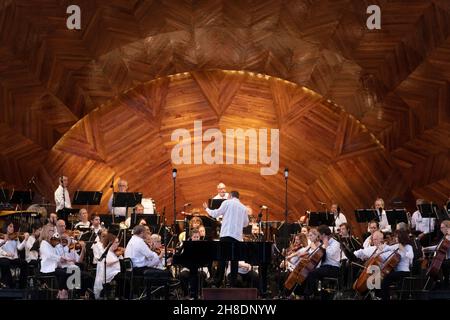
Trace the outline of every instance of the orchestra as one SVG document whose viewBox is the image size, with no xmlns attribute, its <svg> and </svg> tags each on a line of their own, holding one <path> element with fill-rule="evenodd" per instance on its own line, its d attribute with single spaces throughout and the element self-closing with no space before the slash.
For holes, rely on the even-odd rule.
<svg viewBox="0 0 450 320">
<path fill-rule="evenodd" d="M 1 288 L 26 288 L 30 270 L 36 269 L 35 276 L 55 278 L 55 282 L 44 282 L 44 286 L 55 291 L 57 299 L 68 299 L 71 289 L 67 287 L 68 269 L 79 269 L 82 279 L 80 294 L 89 299 L 127 298 L 136 296 L 135 292 L 123 291 L 130 284 L 124 282 L 123 260 L 129 259 L 135 277 L 142 276 L 145 281 L 134 285 L 141 286 L 149 297 L 152 291 L 149 283 L 153 279 L 167 279 L 168 283 L 178 283 L 183 299 L 200 299 L 202 288 L 244 287 L 257 288 L 259 297 L 276 297 L 284 299 L 318 299 L 325 279 L 344 279 L 339 290 L 354 293 L 358 299 L 370 298 L 388 300 L 393 297 L 392 289 L 412 273 L 432 284 L 433 289 L 449 289 L 450 253 L 450 219 L 429 218 L 421 210 L 424 199 L 416 199 L 417 209 L 410 219 L 391 225 L 386 212 L 384 200 L 377 197 L 372 208 L 375 213 L 372 220 L 355 225 L 351 218 L 343 214 L 337 203 L 332 203 L 329 210 L 332 219 L 325 224 L 311 225 L 310 210 L 297 218 L 288 246 L 277 251 L 271 235 L 265 235 L 266 221 L 252 215 L 251 207 L 243 204 L 237 191 L 226 192 L 226 186 L 221 181 L 217 186 L 217 193 L 212 199 L 224 200 L 217 209 L 211 209 L 207 203 L 203 203 L 204 214 L 197 209 L 181 213 L 190 218 L 185 230 L 162 226 L 163 221 L 150 225 L 144 217 L 131 226 L 131 216 L 122 208 L 112 207 L 112 196 L 109 201 L 110 215 L 125 218 L 117 222 L 102 223 L 103 215 L 80 208 L 76 221 L 67 221 L 67 217 L 58 215 L 58 210 L 72 207 L 67 176 L 61 176 L 55 195 L 55 211 L 22 231 L 13 223 L 5 221 L 0 239 Z M 243 259 L 231 259 L 222 251 L 222 256 L 203 261 L 200 257 L 183 257 L 184 247 L 202 242 L 216 242 L 233 249 L 239 243 L 251 242 L 255 245 L 270 243 L 271 253 L 268 263 L 257 249 L 250 260 L 248 252 L 242 255 Z M 368 269 L 377 265 L 381 271 L 380 287 L 373 289 L 368 285 Z M 119 193 L 128 191 L 128 183 L 122 179 L 118 181 Z M 206 222 L 219 220 L 220 233 L 216 233 Z M 133 213 L 143 215 L 144 207 L 140 202 L 133 206 Z M 267 277 L 267 269 L 273 270 L 274 276 Z M 357 237 L 367 235 L 363 242 Z"/>
</svg>

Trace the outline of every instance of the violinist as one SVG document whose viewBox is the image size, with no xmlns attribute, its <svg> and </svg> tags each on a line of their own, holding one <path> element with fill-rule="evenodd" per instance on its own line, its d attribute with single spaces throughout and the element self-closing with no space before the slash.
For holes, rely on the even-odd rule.
<svg viewBox="0 0 450 320">
<path fill-rule="evenodd" d="M 381 285 L 381 298 L 384 300 L 390 300 L 389 288 L 393 283 L 401 281 L 402 279 L 410 274 L 410 268 L 412 264 L 414 256 L 413 249 L 410 243 L 409 235 L 407 231 L 401 230 L 396 230 L 394 234 L 394 238 L 397 243 L 392 245 L 387 245 L 383 248 L 383 252 L 387 253 L 397 252 L 400 256 L 400 260 L 393 271 L 387 274 L 383 279 Z"/>
<path fill-rule="evenodd" d="M 54 226 L 50 224 L 46 224 L 42 229 L 39 240 L 40 244 L 39 252 L 41 260 L 41 264 L 40 273 L 46 275 L 54 275 L 57 279 L 58 289 L 58 293 L 57 298 L 60 299 L 64 299 L 64 300 L 68 298 L 67 284 L 66 282 L 69 275 L 66 273 L 66 269 L 61 268 L 61 263 L 65 263 L 65 258 L 57 253 L 55 246 L 56 246 L 56 243 L 52 243 L 53 239 L 57 239 L 59 243 L 59 236 L 55 234 L 55 230 Z"/>
<path fill-rule="evenodd" d="M 435 226 L 436 222 L 436 218 L 432 218 L 422 217 L 422 216 L 418 207 L 426 202 L 422 199 L 417 199 L 416 204 L 417 210 L 413 214 L 411 218 L 411 227 L 416 235 L 422 246 L 429 246 L 434 235 Z"/>
<path fill-rule="evenodd" d="M 26 232 L 24 235 L 24 243 L 23 243 L 25 250 L 25 259 L 28 264 L 38 266 L 39 250 L 37 244 L 39 244 L 38 238 L 39 239 L 42 228 L 42 226 L 40 223 L 36 223 L 32 225 L 32 234 L 30 235 L 29 236 Z"/>
<path fill-rule="evenodd" d="M 442 262 L 441 268 L 443 276 L 443 287 L 445 288 L 449 288 L 450 286 L 450 282 L 449 278 L 450 272 L 450 247 L 449 247 L 446 254 L 445 258 Z M 438 243 L 442 243 L 444 239 L 449 240 L 450 242 L 450 220 L 445 220 L 441 222 L 440 226 L 440 230 L 443 235 L 442 240 Z M 432 252 L 436 252 L 438 245 L 434 245 L 436 246 L 424 247 L 423 249 L 424 253 Z"/>
<path fill-rule="evenodd" d="M 126 247 L 125 252 L 125 258 L 131 258 L 133 265 L 133 270 L 134 274 L 142 275 L 145 271 L 151 267 L 155 268 L 160 266 L 161 262 L 162 254 L 159 255 L 150 249 L 150 248 L 144 240 L 146 236 L 146 228 L 142 225 L 138 225 L 133 228 L 133 235 L 129 241 Z"/>
<path fill-rule="evenodd" d="M 18 239 L 18 234 L 15 230 L 15 225 L 11 222 L 6 222 L 3 228 L 3 239 L 0 240 L 0 260 L 1 280 L 7 287 L 12 288 L 13 286 L 13 280 L 11 272 L 11 267 L 16 267 L 20 268 L 20 288 L 25 288 L 26 284 L 27 274 L 27 264 L 24 260 L 19 258 L 18 254 L 18 250 L 23 250 L 25 242 L 20 243 Z"/>
<path fill-rule="evenodd" d="M 303 294 L 307 299 L 315 291 L 317 286 L 317 282 L 325 277 L 332 277 L 337 278 L 339 274 L 341 251 L 339 242 L 332 238 L 331 231 L 327 225 L 322 225 L 318 227 L 319 236 L 322 243 L 321 247 L 325 250 L 325 257 L 317 268 L 310 272 L 304 284 Z"/>
<path fill-rule="evenodd" d="M 120 264 L 120 260 L 122 257 L 117 255 L 116 252 L 119 248 L 119 240 L 114 234 L 108 233 L 102 237 L 102 247 L 106 249 L 110 243 L 111 245 L 108 252 L 106 256 L 106 280 L 105 277 L 105 261 L 98 262 L 96 269 L 96 275 L 94 285 L 94 290 L 95 298 L 99 299 L 104 288 L 104 284 L 108 284 L 114 280 L 119 284 L 116 288 L 116 297 L 121 292 L 120 288 L 120 270 L 121 272 Z"/>
<path fill-rule="evenodd" d="M 286 269 L 289 271 L 293 270 L 297 264 L 299 260 L 301 255 L 307 251 L 308 244 L 308 240 L 304 233 L 299 233 L 294 236 L 294 240 L 288 249 L 285 254 L 286 259 L 282 261 L 279 268 Z M 287 268 L 285 268 L 285 263 L 287 263 Z"/>
<path fill-rule="evenodd" d="M 108 232 L 109 231 L 102 231 L 95 242 L 92 246 L 93 259 L 92 262 L 95 266 L 96 265 L 98 260 L 101 256 L 104 250 L 103 244 L 104 238 L 107 236 Z"/>
</svg>

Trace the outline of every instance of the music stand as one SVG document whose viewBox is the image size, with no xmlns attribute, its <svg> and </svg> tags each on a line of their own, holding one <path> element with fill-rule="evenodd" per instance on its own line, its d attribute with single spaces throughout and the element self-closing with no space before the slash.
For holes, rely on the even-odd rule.
<svg viewBox="0 0 450 320">
<path fill-rule="evenodd" d="M 69 224 L 69 222 L 70 222 L 72 225 L 73 221 L 69 221 L 69 217 L 75 214 L 78 214 L 79 210 L 80 209 L 72 208 L 64 208 L 57 211 L 58 217 L 64 220 Z M 72 227 L 68 228 L 71 229 L 71 228 Z"/>
<path fill-rule="evenodd" d="M 373 220 L 380 222 L 379 221 L 379 217 L 376 211 L 376 209 L 357 209 L 354 211 L 356 220 L 359 223 L 367 223 Z"/>
<path fill-rule="evenodd" d="M 217 209 L 218 209 L 225 200 L 228 200 L 226 199 L 209 199 L 208 202 L 208 208 L 212 210 Z"/>
<path fill-rule="evenodd" d="M 102 198 L 103 192 L 99 191 L 81 191 L 77 190 L 74 195 L 73 201 L 72 204 L 74 205 L 78 205 L 87 206 L 87 207 L 88 212 L 89 205 L 99 205 L 100 203 Z"/>
<path fill-rule="evenodd" d="M 388 221 L 388 222 L 391 226 L 395 226 L 399 223 L 403 222 L 407 224 L 408 224 L 408 219 L 407 214 L 405 209 L 392 209 L 390 210 L 385 210 Z"/>
<path fill-rule="evenodd" d="M 32 200 L 34 197 L 34 191 L 29 190 L 27 191 L 20 191 L 14 190 L 12 194 L 11 198 L 9 202 L 13 204 L 20 204 L 22 211 L 22 205 L 28 205 L 32 204 Z"/>
<path fill-rule="evenodd" d="M 325 225 L 329 226 L 329 227 L 334 225 L 334 220 L 333 213 L 325 212 L 310 212 L 309 219 L 309 225 L 312 226 L 316 226 Z"/>
<path fill-rule="evenodd" d="M 0 191 L 0 203 L 8 203 L 9 201 L 9 190 L 7 189 L 3 189 L 3 187 Z"/>
<path fill-rule="evenodd" d="M 158 226 L 159 224 L 159 215 L 155 214 L 134 214 L 134 216 L 129 227 L 132 228 L 139 223 L 142 219 L 146 221 L 148 227 L 153 226 L 151 227 Z"/>
</svg>

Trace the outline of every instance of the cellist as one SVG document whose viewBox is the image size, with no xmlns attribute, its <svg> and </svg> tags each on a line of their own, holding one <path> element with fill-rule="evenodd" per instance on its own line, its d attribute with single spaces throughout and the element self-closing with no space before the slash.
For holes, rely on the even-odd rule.
<svg viewBox="0 0 450 320">
<path fill-rule="evenodd" d="M 326 277 L 330 277 L 337 278 L 339 275 L 341 252 L 340 243 L 331 236 L 331 231 L 327 225 L 322 225 L 318 227 L 319 236 L 322 243 L 322 247 L 325 251 L 325 257 L 317 268 L 310 272 L 304 284 L 303 292 L 303 296 L 307 298 L 313 294 L 316 289 L 318 280 L 320 280 Z"/>
<path fill-rule="evenodd" d="M 442 263 L 441 268 L 443 275 L 443 286 L 449 288 L 450 284 L 449 278 L 450 270 L 450 247 L 449 249 L 448 247 L 446 256 Z M 440 226 L 440 230 L 443 235 L 443 237 L 439 243 L 443 242 L 441 241 L 445 239 L 446 239 L 450 241 L 450 220 L 445 220 L 441 222 Z M 424 253 L 436 251 L 438 245 L 434 245 L 436 246 L 424 247 L 423 249 Z"/>
</svg>

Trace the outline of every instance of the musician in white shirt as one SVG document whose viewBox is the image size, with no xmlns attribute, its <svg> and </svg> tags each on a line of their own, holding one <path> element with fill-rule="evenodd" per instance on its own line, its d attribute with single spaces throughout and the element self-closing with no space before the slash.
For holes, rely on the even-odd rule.
<svg viewBox="0 0 450 320">
<path fill-rule="evenodd" d="M 109 210 L 114 216 L 119 217 L 127 217 L 127 208 L 125 207 L 113 207 L 113 199 L 114 195 L 111 195 L 111 196 L 108 203 L 108 208 Z M 127 192 L 128 188 L 128 183 L 126 180 L 120 179 L 118 183 L 118 192 Z"/>
<path fill-rule="evenodd" d="M 449 288 L 450 286 L 450 247 L 447 251 L 445 259 L 442 263 L 441 268 L 443 276 L 443 287 L 445 288 Z M 437 244 L 441 244 L 441 242 L 445 239 L 450 242 L 450 220 L 445 220 L 441 222 L 440 226 L 440 230 L 443 235 L 443 237 L 439 243 Z M 431 246 L 423 248 L 423 252 L 425 253 L 430 252 L 435 252 L 438 247 L 438 245 L 433 245 L 435 246 Z"/>
<path fill-rule="evenodd" d="M 10 288 L 13 287 L 13 280 L 11 272 L 11 267 L 16 267 L 20 268 L 20 287 L 24 289 L 26 285 L 27 273 L 27 264 L 24 260 L 19 258 L 18 254 L 18 250 L 23 250 L 25 244 L 24 242 L 20 243 L 17 238 L 17 234 L 15 234 L 15 225 L 11 222 L 6 222 L 3 228 L 4 235 L 4 239 L 0 239 L 0 262 L 1 278 L 3 283 Z"/>
<path fill-rule="evenodd" d="M 378 198 L 375 200 L 374 207 L 375 207 L 378 218 L 379 224 L 379 228 L 382 232 L 386 233 L 387 232 L 392 232 L 392 228 L 389 224 L 386 213 L 384 209 L 384 201 L 382 198 Z"/>
<path fill-rule="evenodd" d="M 143 274 L 149 267 L 156 268 L 161 265 L 162 251 L 160 256 L 150 249 L 148 245 L 144 241 L 146 230 L 143 225 L 138 225 L 133 228 L 133 235 L 129 241 L 126 247 L 125 252 L 125 258 L 130 258 L 133 264 L 133 272 L 136 274 Z"/>
<path fill-rule="evenodd" d="M 42 229 L 40 237 L 40 245 L 39 252 L 41 260 L 41 264 L 40 273 L 47 275 L 54 275 L 57 279 L 58 287 L 59 291 L 57 297 L 59 299 L 68 299 L 67 284 L 67 279 L 69 275 L 66 273 L 66 269 L 60 267 L 61 263 L 65 262 L 65 258 L 57 253 L 56 248 L 52 246 L 51 241 L 52 237 L 56 236 L 54 226 L 50 224 L 46 224 Z"/>
<path fill-rule="evenodd" d="M 411 218 L 411 228 L 415 230 L 418 238 L 422 245 L 429 245 L 431 239 L 431 233 L 433 233 L 435 228 L 436 218 L 423 218 L 418 208 L 425 202 L 423 199 L 417 199 L 416 202 L 417 210 L 413 214 Z"/>
<path fill-rule="evenodd" d="M 32 234 L 30 235 L 27 233 L 24 234 L 24 239 L 23 243 L 25 250 L 25 259 L 28 264 L 37 265 L 37 261 L 39 258 L 39 251 L 37 250 L 30 250 L 36 248 L 35 242 L 39 239 L 41 231 L 42 231 L 42 227 L 39 223 L 35 223 L 32 227 Z"/>
<path fill-rule="evenodd" d="M 90 227 L 90 224 L 88 212 L 85 208 L 83 208 L 79 210 L 80 220 L 79 222 L 75 224 L 74 228 L 77 229 L 84 231 Z"/>
<path fill-rule="evenodd" d="M 308 297 L 316 290 L 317 286 L 317 282 L 325 277 L 338 278 L 339 274 L 341 255 L 341 250 L 339 242 L 332 238 L 330 228 L 326 225 L 320 225 L 318 229 L 322 243 L 322 248 L 325 249 L 325 257 L 322 261 L 320 266 L 319 266 L 311 272 L 310 272 L 305 281 L 303 291 L 303 296 Z"/>
<path fill-rule="evenodd" d="M 212 210 L 208 208 L 206 202 L 203 203 L 203 206 L 209 215 L 215 218 L 222 215 L 223 217 L 220 233 L 220 241 L 229 242 L 238 242 L 243 240 L 243 228 L 247 226 L 249 222 L 248 211 L 246 207 L 239 201 L 239 192 L 235 191 L 231 191 L 231 199 L 225 200 L 218 209 Z M 235 286 L 237 277 L 238 267 L 238 261 L 231 261 L 230 284 L 231 286 Z M 216 280 L 216 286 L 219 286 L 223 279 L 225 270 L 226 262 L 221 260 L 217 273 L 218 277 Z"/>
<path fill-rule="evenodd" d="M 372 242 L 372 237 L 374 233 L 374 232 L 379 231 L 379 224 L 377 221 L 373 220 L 368 223 L 368 230 L 370 234 L 365 240 L 363 244 L 363 248 L 366 248 L 373 245 Z"/>
<path fill-rule="evenodd" d="M 56 206 L 56 211 L 58 211 L 64 208 L 71 208 L 71 204 L 70 197 L 68 190 L 68 177 L 64 176 L 60 178 L 58 187 L 54 193 L 54 197 Z"/>
<path fill-rule="evenodd" d="M 340 209 L 338 205 L 339 204 L 332 204 L 330 210 L 330 211 L 333 215 L 334 219 L 334 226 L 331 226 L 330 229 L 332 232 L 333 233 L 338 233 L 339 231 L 339 226 L 344 223 L 347 223 L 347 220 L 345 216 L 341 211 L 340 213 Z"/>
<path fill-rule="evenodd" d="M 388 245 L 384 247 L 383 252 L 387 252 L 391 254 L 398 253 L 400 256 L 400 260 L 395 269 L 385 276 L 382 281 L 381 286 L 381 298 L 384 300 L 390 300 L 389 289 L 392 284 L 396 282 L 401 282 L 402 279 L 410 274 L 410 269 L 414 256 L 413 248 L 410 244 L 409 233 L 403 230 L 396 230 L 395 235 L 396 239 L 398 243 L 393 245 Z"/>
<path fill-rule="evenodd" d="M 212 198 L 215 199 L 229 199 L 229 195 L 226 191 L 226 187 L 224 183 L 223 184 L 222 182 L 217 185 L 217 195 Z"/>
<path fill-rule="evenodd" d="M 66 231 L 66 225 L 64 220 L 62 219 L 58 219 L 56 223 L 56 233 L 61 237 Z"/>
<path fill-rule="evenodd" d="M 94 285 L 94 290 L 95 298 L 99 299 L 105 283 L 107 284 L 115 279 L 118 285 L 116 288 L 116 297 L 121 292 L 120 287 L 121 280 L 119 279 L 121 270 L 120 263 L 121 256 L 117 256 L 115 252 L 119 245 L 119 241 L 117 237 L 111 233 L 107 233 L 102 240 L 102 248 L 106 248 L 110 243 L 111 245 L 106 256 L 105 260 L 99 261 L 96 268 L 96 275 Z M 106 279 L 105 276 L 105 261 L 106 263 Z M 103 255 L 104 251 L 100 254 Z"/>
</svg>

